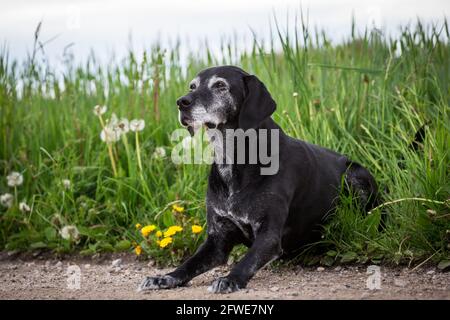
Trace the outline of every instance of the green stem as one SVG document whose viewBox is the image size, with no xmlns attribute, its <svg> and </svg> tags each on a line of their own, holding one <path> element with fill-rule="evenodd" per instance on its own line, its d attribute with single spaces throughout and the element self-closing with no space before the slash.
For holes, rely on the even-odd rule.
<svg viewBox="0 0 450 320">
<path fill-rule="evenodd" d="M 18 197 L 17 190 L 17 186 L 14 186 L 14 190 L 15 202 L 16 207 L 18 207 Z"/>
<path fill-rule="evenodd" d="M 125 147 L 127 157 L 128 171 L 128 175 L 131 175 L 132 171 L 131 164 L 132 163 L 131 160 L 129 147 L 128 140 L 126 134 L 123 134 L 122 137 L 122 141 Z"/>
<path fill-rule="evenodd" d="M 107 141 L 108 153 L 110 158 L 111 164 L 113 171 L 114 177 L 116 177 L 118 176 L 117 171 L 113 154 L 111 144 L 108 142 Z"/>
<path fill-rule="evenodd" d="M 136 144 L 136 149 L 138 164 L 139 169 L 142 175 L 143 170 L 142 167 L 140 152 L 140 147 L 139 142 L 138 133 L 136 130 L 135 134 Z"/>
<path fill-rule="evenodd" d="M 398 199 L 392 201 L 386 202 L 374 208 L 367 213 L 370 214 L 379 209 L 388 205 L 397 203 L 405 201 L 417 201 L 433 203 L 438 204 L 445 204 L 445 202 L 441 201 L 423 198 L 419 198 L 414 197 L 410 198 L 406 198 Z"/>
<path fill-rule="evenodd" d="M 113 155 L 112 148 L 110 142 L 106 142 L 108 150 L 109 157 L 111 162 L 112 170 L 113 168 L 113 173 L 115 178 L 118 176 L 116 167 L 115 162 Z M 105 130 L 105 125 L 104 123 L 101 115 L 99 115 L 99 120 L 101 124 L 102 130 Z"/>
</svg>

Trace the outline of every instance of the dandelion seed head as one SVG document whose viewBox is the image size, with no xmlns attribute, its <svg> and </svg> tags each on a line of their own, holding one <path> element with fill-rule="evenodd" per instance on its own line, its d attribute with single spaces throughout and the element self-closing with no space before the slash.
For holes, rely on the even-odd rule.
<svg viewBox="0 0 450 320">
<path fill-rule="evenodd" d="M 13 204 L 13 199 L 14 199 L 13 195 L 9 193 L 6 193 L 0 196 L 0 201 L 1 205 L 7 208 L 10 208 Z"/>
<path fill-rule="evenodd" d="M 107 112 L 107 107 L 103 105 L 104 106 L 100 105 L 96 105 L 93 109 L 93 111 L 95 115 L 100 116 Z"/>
<path fill-rule="evenodd" d="M 19 210 L 24 213 L 32 211 L 31 210 L 31 208 L 24 202 L 20 202 L 19 205 Z"/>
<path fill-rule="evenodd" d="M 166 152 L 164 148 L 165 147 L 156 147 L 154 152 L 153 153 L 152 157 L 158 159 L 166 157 Z"/>
<path fill-rule="evenodd" d="M 8 186 L 12 187 L 16 187 L 21 185 L 23 182 L 23 175 L 17 172 L 11 172 L 7 177 L 7 182 Z"/>
<path fill-rule="evenodd" d="M 142 119 L 133 119 L 132 121 L 131 119 L 129 126 L 130 126 L 130 130 L 134 132 L 142 131 L 145 127 L 145 121 Z"/>
<path fill-rule="evenodd" d="M 60 232 L 61 237 L 66 240 L 78 240 L 79 236 L 79 232 L 76 226 L 72 225 L 68 225 L 63 227 Z"/>
<path fill-rule="evenodd" d="M 71 187 L 71 181 L 68 179 L 63 179 L 62 182 L 64 188 L 66 189 L 70 189 Z"/>
<path fill-rule="evenodd" d="M 124 118 L 121 118 L 117 124 L 117 128 L 121 131 L 121 134 L 125 134 L 129 132 L 130 128 L 128 119 Z"/>
<path fill-rule="evenodd" d="M 101 132 L 100 137 L 103 142 L 110 143 L 116 142 L 120 139 L 121 133 L 117 128 L 106 126 Z"/>
<path fill-rule="evenodd" d="M 298 97 L 298 93 L 297 92 L 293 92 L 293 97 Z"/>
</svg>

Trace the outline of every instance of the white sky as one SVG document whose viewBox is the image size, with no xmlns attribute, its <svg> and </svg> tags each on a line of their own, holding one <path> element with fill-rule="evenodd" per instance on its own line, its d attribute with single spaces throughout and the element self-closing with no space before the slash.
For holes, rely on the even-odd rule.
<svg viewBox="0 0 450 320">
<path fill-rule="evenodd" d="M 165 0 L 161 1 L 143 0 L 1 0 L 0 23 L 0 44 L 6 44 L 12 58 L 23 58 L 32 46 L 34 30 L 39 20 L 43 19 L 42 34 L 42 41 L 57 35 L 59 36 L 46 47 L 47 54 L 52 58 L 60 57 L 66 44 L 74 42 L 73 50 L 79 60 L 85 58 L 91 49 L 101 57 L 110 56 L 113 50 L 119 57 L 129 49 L 129 35 L 132 34 L 133 49 L 147 48 L 159 38 L 165 41 L 180 36 L 182 40 L 187 38 L 191 49 L 195 50 L 198 41 L 207 38 L 211 46 L 217 46 L 222 35 L 231 37 L 235 33 L 244 39 L 251 39 L 250 27 L 263 37 L 269 35 L 269 22 L 274 11 L 281 25 L 285 26 L 287 14 L 293 22 L 294 13 L 302 6 L 304 11 L 308 10 L 310 26 L 317 26 L 326 30 L 333 40 L 338 41 L 350 33 L 351 15 L 355 15 L 357 26 L 361 28 L 374 24 L 388 32 L 394 32 L 400 24 L 414 22 L 417 16 L 426 22 L 441 21 L 450 14 L 450 0 L 412 0 L 408 1 L 382 0 L 365 1 L 345 0 L 341 1 L 321 0 L 310 1 L 286 0 L 221 0 Z"/>
</svg>

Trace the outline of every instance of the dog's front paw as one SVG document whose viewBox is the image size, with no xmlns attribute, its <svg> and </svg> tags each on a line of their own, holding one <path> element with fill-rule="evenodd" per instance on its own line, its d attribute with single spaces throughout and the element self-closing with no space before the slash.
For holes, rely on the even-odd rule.
<svg viewBox="0 0 450 320">
<path fill-rule="evenodd" d="M 152 290 L 167 289 L 173 288 L 178 286 L 181 283 L 177 279 L 169 275 L 164 275 L 166 276 L 146 277 L 143 281 L 139 286 L 138 289 L 139 292 Z"/>
<path fill-rule="evenodd" d="M 214 293 L 229 293 L 237 291 L 241 288 L 238 283 L 234 280 L 226 277 L 222 277 L 213 281 L 210 287 L 208 287 L 208 291 Z"/>
</svg>

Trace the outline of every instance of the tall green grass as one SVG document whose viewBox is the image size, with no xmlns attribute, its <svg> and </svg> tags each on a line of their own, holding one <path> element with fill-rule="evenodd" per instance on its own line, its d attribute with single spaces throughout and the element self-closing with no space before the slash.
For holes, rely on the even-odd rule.
<svg viewBox="0 0 450 320">
<path fill-rule="evenodd" d="M 32 211 L 23 213 L 16 207 L 0 209 L 0 248 L 6 250 L 50 249 L 59 252 L 81 251 L 88 254 L 99 251 L 130 250 L 130 243 L 143 241 L 133 225 L 157 223 L 162 230 L 175 222 L 170 207 L 174 202 L 186 207 L 184 219 L 203 224 L 205 219 L 204 203 L 208 165 L 175 165 L 170 160 L 151 157 L 155 147 L 164 146 L 169 156 L 173 143 L 169 138 L 172 131 L 179 127 L 175 99 L 187 91 L 187 82 L 204 67 L 221 64 L 236 64 L 259 77 L 267 86 L 279 106 L 274 118 L 289 135 L 336 150 L 363 164 L 372 171 L 384 192 L 383 201 L 400 200 L 366 216 L 355 210 L 350 199 L 345 200 L 324 229 L 323 239 L 317 246 L 325 246 L 326 251 L 307 260 L 328 265 L 339 262 L 388 262 L 417 264 L 427 260 L 436 262 L 450 259 L 449 163 L 450 123 L 449 101 L 450 53 L 448 23 L 424 26 L 419 20 L 414 26 L 402 27 L 397 37 L 389 37 L 373 29 L 358 35 L 353 25 L 349 38 L 335 46 L 324 32 L 311 33 L 301 20 L 293 33 L 287 35 L 275 20 L 275 31 L 271 39 L 255 39 L 251 50 L 240 52 L 233 41 L 222 44 L 222 57 L 218 60 L 207 47 L 204 53 L 192 53 L 185 64 L 180 63 L 180 44 L 164 49 L 157 45 L 145 52 L 130 52 L 124 60 L 101 64 L 92 54 L 84 64 L 77 64 L 67 55 L 65 69 L 57 72 L 47 63 L 39 62 L 39 31 L 37 29 L 35 50 L 26 61 L 16 61 L 4 48 L 0 55 L 0 194 L 13 191 L 6 184 L 6 176 L 12 171 L 23 172 L 25 182 L 17 189 L 19 201 L 26 200 Z M 106 146 L 99 138 L 101 127 L 91 108 L 98 104 L 104 104 L 120 117 L 145 119 L 146 127 L 140 136 L 144 167 L 143 182 L 138 173 L 134 140 L 129 138 L 131 153 L 128 157 L 122 143 L 116 144 L 120 174 L 113 176 Z M 76 225 L 82 235 L 77 242 L 62 239 L 58 233 L 64 225 Z M 417 153 L 408 147 L 416 131 L 426 123 L 426 136 Z M 175 260 L 192 252 L 202 239 L 185 240 L 186 249 Z M 174 260 L 174 251 L 166 248 L 157 253 L 166 262 Z M 387 214 L 386 228 L 380 231 L 377 226 L 382 211 Z M 71 180 L 71 188 L 66 190 L 60 182 L 64 179 Z"/>
</svg>

